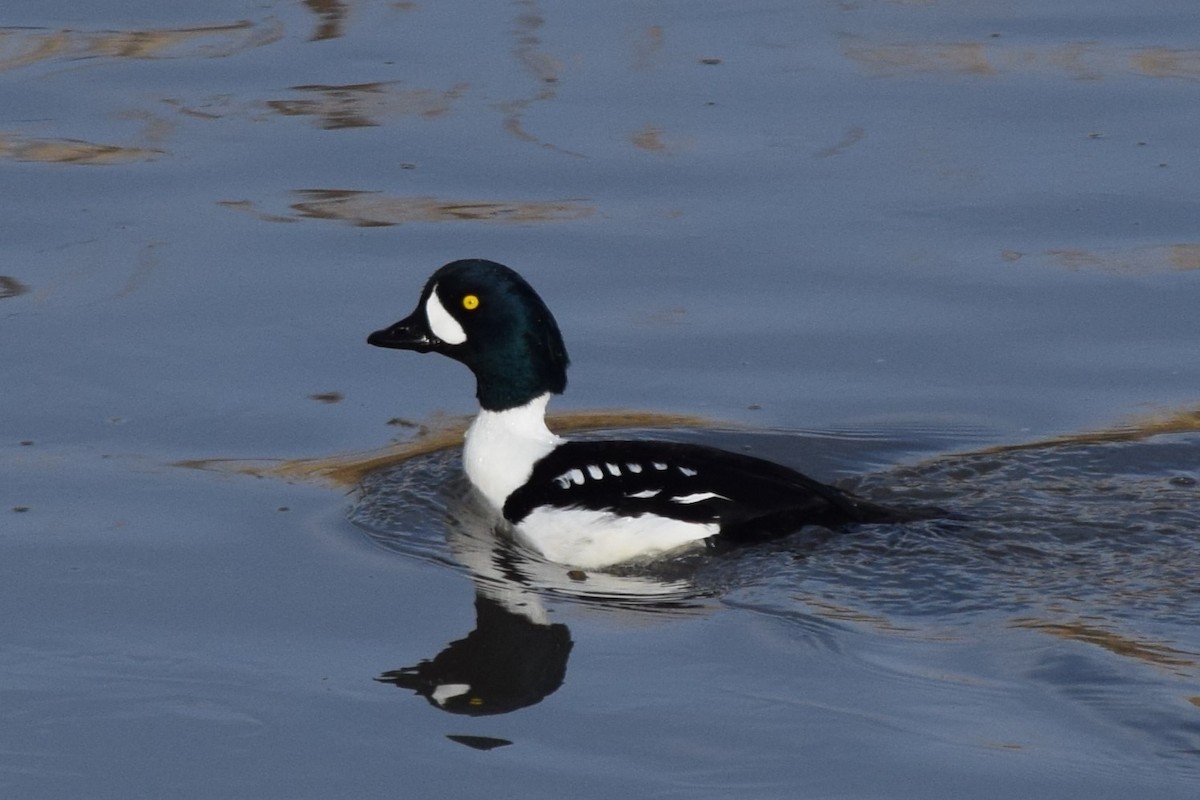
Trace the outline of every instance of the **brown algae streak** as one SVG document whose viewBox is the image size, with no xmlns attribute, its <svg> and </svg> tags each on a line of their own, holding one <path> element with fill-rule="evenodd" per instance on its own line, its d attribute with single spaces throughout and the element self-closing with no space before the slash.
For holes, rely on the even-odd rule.
<svg viewBox="0 0 1200 800">
<path fill-rule="evenodd" d="M 1059 265 L 1073 271 L 1090 270 L 1128 274 L 1148 274 L 1177 271 L 1187 271 L 1200 269 L 1200 243 L 1185 242 L 1173 244 L 1114 250 L 1060 249 L 1046 251 L 1046 255 Z"/>
<path fill-rule="evenodd" d="M 131 147 L 68 139 L 36 139 L 0 134 L 0 157 L 22 162 L 31 162 L 92 165 L 106 165 L 153 160 L 166 153 L 160 149 Z"/>
<path fill-rule="evenodd" d="M 369 473 L 418 457 L 461 446 L 465 432 L 473 416 L 455 416 L 417 426 L 414 438 L 372 451 L 303 459 L 273 460 L 194 459 L 177 462 L 175 466 L 232 472 L 260 477 L 272 477 L 290 480 L 323 482 L 337 486 L 352 486 Z M 605 411 L 556 413 L 548 415 L 548 423 L 552 429 L 562 433 L 625 428 L 703 428 L 712 422 L 695 416 L 623 411 Z"/>
<path fill-rule="evenodd" d="M 387 226 L 415 222 L 446 222 L 461 221 L 511 223 L 550 222 L 584 219 L 594 212 L 579 200 L 536 201 L 448 200 L 425 196 L 411 197 L 393 197 L 368 191 L 311 189 L 296 191 L 303 199 L 290 207 L 301 217 L 347 222 L 360 227 Z"/>
<path fill-rule="evenodd" d="M 243 20 L 225 24 L 189 26 L 180 28 L 91 32 L 66 29 L 54 30 L 19 28 L 0 28 L 0 71 L 17 69 L 41 62 L 59 59 L 72 61 L 96 58 L 152 59 L 197 57 L 214 58 L 231 56 L 243 51 L 272 43 L 283 37 L 282 25 L 276 21 L 255 22 Z"/>
<path fill-rule="evenodd" d="M 1177 649 L 1165 643 L 1152 641 L 1140 637 L 1120 634 L 1096 625 L 1078 620 L 1068 621 L 1055 621 L 1031 618 L 1016 618 L 1009 623 L 1012 627 L 1036 630 L 1060 638 L 1098 646 L 1116 655 L 1133 659 L 1185 675 L 1191 674 L 1197 665 L 1195 658 L 1199 654 Z"/>
<path fill-rule="evenodd" d="M 273 112 L 282 116 L 310 117 L 321 129 L 331 130 L 380 126 L 385 118 L 397 116 L 416 116 L 426 119 L 435 119 L 449 113 L 454 102 L 461 97 L 466 88 L 466 84 L 458 84 L 442 91 L 426 89 L 403 89 L 395 82 L 374 82 L 348 85 L 301 85 L 290 87 L 300 98 L 267 101 L 266 105 Z"/>
<path fill-rule="evenodd" d="M 359 227 L 385 227 L 418 222 L 473 222 L 503 224 L 523 224 L 580 220 L 591 216 L 595 210 L 581 200 L 538 201 L 447 200 L 428 196 L 408 197 L 387 196 L 379 192 L 347 189 L 302 189 L 292 193 L 304 199 L 290 205 L 291 214 L 279 214 L 260 210 L 252 201 L 243 199 L 218 201 L 218 205 L 271 222 L 293 222 L 305 219 L 316 219 L 347 223 Z"/>
<path fill-rule="evenodd" d="M 1082 81 L 1095 81 L 1111 77 L 1132 75 L 1148 78 L 1200 81 L 1200 50 L 1156 47 L 1130 48 L 1099 42 L 1067 42 L 1034 46 L 1011 44 L 995 36 L 984 41 L 874 42 L 850 36 L 844 38 L 843 55 L 873 74 L 884 77 L 912 74 L 941 74 L 991 78 L 1005 74 L 1051 74 Z"/>
</svg>

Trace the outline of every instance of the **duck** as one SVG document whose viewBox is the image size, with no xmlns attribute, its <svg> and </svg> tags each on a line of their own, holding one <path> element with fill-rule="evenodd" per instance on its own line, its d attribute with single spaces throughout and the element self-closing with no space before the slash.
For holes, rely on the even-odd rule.
<svg viewBox="0 0 1200 800">
<path fill-rule="evenodd" d="M 465 365 L 475 377 L 479 410 L 465 434 L 462 457 L 467 479 L 514 536 L 549 561 L 581 569 L 603 569 L 630 562 L 651 560 L 699 548 L 716 549 L 781 537 L 812 525 L 834 530 L 848 525 L 901 522 L 925 517 L 924 512 L 879 505 L 766 459 L 692 443 L 634 439 L 566 439 L 550 431 L 544 416 L 551 396 L 564 393 L 570 361 L 557 321 L 541 297 L 515 270 L 489 259 L 464 259 L 445 264 L 427 279 L 412 314 L 367 336 L 370 346 L 444 355 Z"/>
</svg>

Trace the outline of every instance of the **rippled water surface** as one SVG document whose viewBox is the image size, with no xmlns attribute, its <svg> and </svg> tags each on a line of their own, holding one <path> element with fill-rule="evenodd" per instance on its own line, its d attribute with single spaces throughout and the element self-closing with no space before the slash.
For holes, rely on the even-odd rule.
<svg viewBox="0 0 1200 800">
<path fill-rule="evenodd" d="M 833 535 L 801 532 L 790 539 L 719 556 L 687 556 L 590 575 L 549 564 L 493 532 L 495 521 L 463 485 L 458 458 L 445 450 L 376 472 L 364 482 L 350 518 L 386 551 L 465 571 L 476 584 L 477 628 L 442 651 L 384 677 L 448 711 L 481 716 L 544 701 L 564 683 L 570 623 L 597 609 L 671 625 L 686 616 L 736 615 L 740 624 L 769 630 L 770 647 L 788 652 L 767 664 L 746 662 L 746 651 L 695 654 L 704 671 L 733 662 L 787 708 L 755 706 L 754 722 L 781 715 L 793 736 L 812 730 L 852 751 L 859 737 L 883 738 L 901 731 L 924 738 L 933 751 L 950 744 L 1053 760 L 1063 771 L 1080 771 L 1075 788 L 1183 783 L 1199 778 L 1195 631 L 1200 622 L 1200 521 L 1195 480 L 1189 475 L 1200 451 L 1200 437 L 1190 434 L 1121 441 L 1078 441 L 937 457 L 916 466 L 884 470 L 853 486 L 870 499 L 943 504 L 953 516 L 914 524 L 865 526 Z M 839 658 L 847 674 L 805 681 L 811 662 Z M 542 633 L 544 644 L 510 652 L 515 624 Z M 768 436 L 709 436 L 713 442 L 754 449 L 771 443 Z M 900 756 L 872 755 L 881 771 L 909 769 L 910 750 Z M 869 690 L 852 707 L 829 714 L 828 697 Z M 474 705 L 438 697 L 439 688 L 470 685 Z M 739 681 L 739 687 L 709 687 L 703 695 L 759 694 Z M 753 753 L 779 770 L 779 754 Z"/>
<path fill-rule="evenodd" d="M 0 795 L 7 797 L 488 797 L 1195 798 L 1200 787 L 1200 291 L 1200 158 L 1195 119 L 1200 27 L 1192 2 L 843 3 L 247 2 L 12 2 L 0 8 L 0 432 Z M 522 271 L 555 310 L 574 363 L 557 427 L 680 439 L 757 453 L 883 501 L 938 504 L 949 519 L 798 535 L 758 547 L 589 573 L 546 563 L 502 535 L 460 477 L 455 433 L 474 406 L 469 375 L 447 360 L 367 348 L 365 334 L 408 313 L 432 269 L 456 257 L 491 257 Z"/>
</svg>

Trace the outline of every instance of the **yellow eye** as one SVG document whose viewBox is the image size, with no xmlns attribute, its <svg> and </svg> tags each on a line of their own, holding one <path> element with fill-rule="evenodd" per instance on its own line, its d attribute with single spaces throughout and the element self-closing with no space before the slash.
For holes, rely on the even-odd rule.
<svg viewBox="0 0 1200 800">
<path fill-rule="evenodd" d="M 477 296 L 473 294 L 468 294 L 463 297 L 462 302 L 463 307 L 467 310 L 475 310 L 479 305 L 479 300 Z"/>
</svg>

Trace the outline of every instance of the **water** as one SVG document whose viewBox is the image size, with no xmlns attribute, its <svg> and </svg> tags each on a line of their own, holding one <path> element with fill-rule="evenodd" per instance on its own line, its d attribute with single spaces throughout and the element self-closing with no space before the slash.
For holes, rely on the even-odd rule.
<svg viewBox="0 0 1200 800">
<path fill-rule="evenodd" d="M 386 550 L 466 572 L 476 584 L 478 620 L 471 635 L 384 678 L 423 695 L 439 710 L 468 715 L 503 714 L 544 701 L 575 681 L 567 667 L 569 632 L 578 623 L 586 637 L 595 625 L 587 616 L 603 609 L 619 618 L 661 618 L 656 625 L 681 626 L 690 618 L 732 617 L 766 637 L 764 642 L 694 650 L 673 667 L 682 673 L 718 671 L 723 679 L 702 689 L 672 685 L 660 689 L 679 714 L 706 714 L 730 692 L 742 703 L 733 715 L 750 728 L 772 718 L 786 741 L 817 734 L 853 753 L 860 738 L 904 737 L 921 755 L 887 741 L 871 760 L 881 779 L 946 749 L 965 749 L 966 773 L 983 768 L 975 760 L 1008 753 L 1014 770 L 1052 761 L 1054 772 L 1072 774 L 1070 794 L 1188 783 L 1199 777 L 1196 679 L 1200 552 L 1194 471 L 1200 438 L 1194 434 L 1126 435 L 1123 442 L 1100 437 L 934 458 L 920 465 L 886 470 L 856 482 L 855 488 L 874 500 L 944 504 L 955 518 L 894 525 L 863 526 L 831 537 L 808 534 L 722 556 L 689 556 L 625 568 L 611 575 L 559 568 L 492 534 L 490 519 L 461 485 L 459 460 L 447 450 L 406 460 L 365 480 L 350 518 Z M 807 783 L 767 751 L 744 755 L 778 780 Z M 769 450 L 768 436 L 709 436 L 716 443 Z M 927 783 L 914 783 L 911 797 L 930 791 Z M 967 777 L 943 767 L 945 780 Z"/>
<path fill-rule="evenodd" d="M 1200 385 L 1195 104 L 1198 28 L 1191 3 L 944 3 L 656 4 L 301 2 L 222 0 L 196 10 L 150 2 L 7 2 L 0 18 L 0 399 L 0 792 L 16 797 L 644 796 L 681 797 L 1194 797 L 1200 782 L 1196 387 Z M 490 257 L 519 269 L 555 309 L 575 365 L 557 424 L 745 448 L 882 500 L 930 501 L 959 512 L 958 520 L 808 535 L 730 554 L 580 576 L 495 539 L 462 492 L 452 435 L 472 408 L 470 376 L 448 361 L 366 347 L 365 334 L 409 312 L 429 272 L 458 257 Z M 479 692 L 427 697 L 443 665 Z"/>
</svg>

